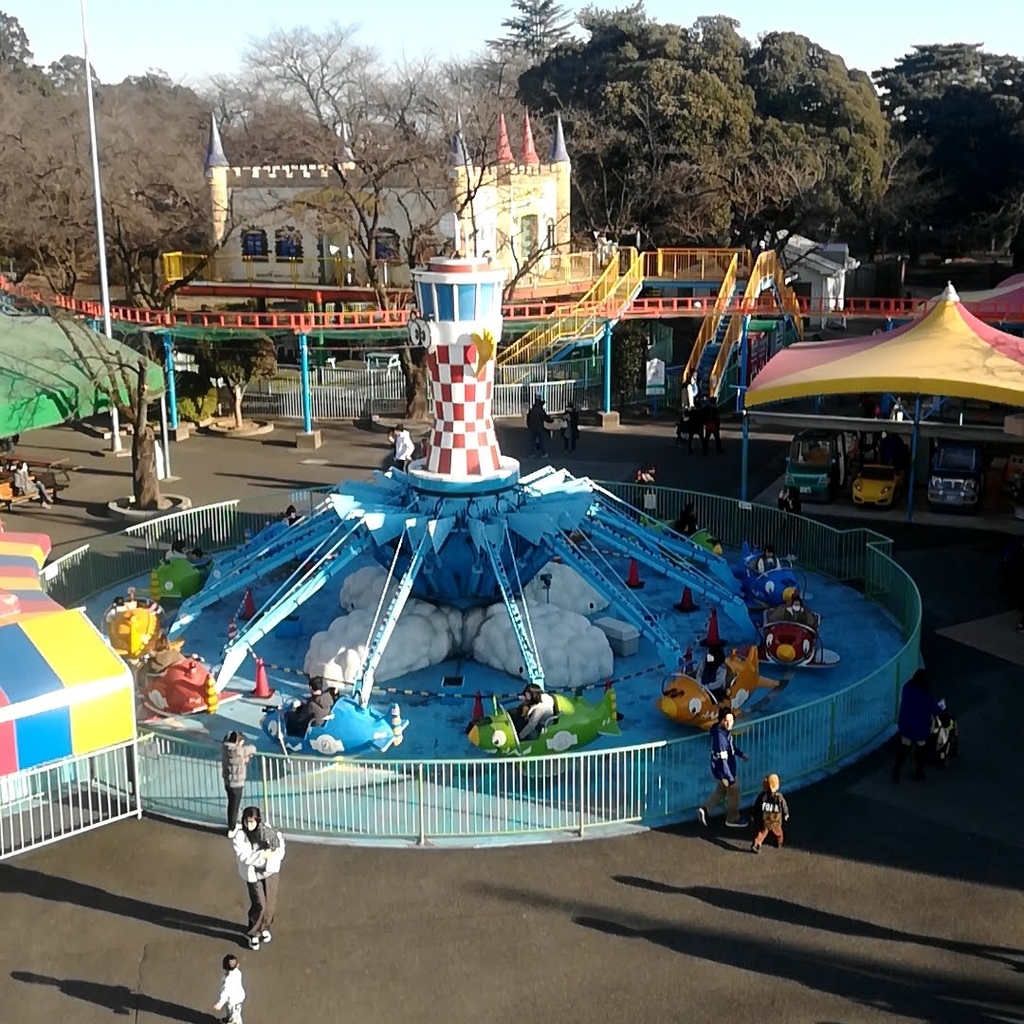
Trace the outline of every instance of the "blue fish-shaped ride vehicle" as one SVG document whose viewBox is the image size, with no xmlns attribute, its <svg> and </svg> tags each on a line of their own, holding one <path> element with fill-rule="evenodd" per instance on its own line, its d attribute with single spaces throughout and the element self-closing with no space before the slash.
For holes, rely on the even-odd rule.
<svg viewBox="0 0 1024 1024">
<path fill-rule="evenodd" d="M 286 726 L 288 712 L 299 705 L 299 700 L 280 706 L 266 706 L 261 723 L 264 733 L 281 746 L 285 753 L 334 757 L 343 755 L 352 756 L 369 752 L 384 752 L 401 743 L 409 721 L 402 719 L 399 704 L 392 704 L 387 714 L 360 704 L 354 697 L 342 696 L 335 703 L 330 717 L 320 726 L 311 725 L 302 735 L 289 735 Z"/>
<path fill-rule="evenodd" d="M 775 557 L 773 567 L 763 569 L 759 564 L 762 558 L 762 552 L 756 549 L 752 549 L 744 542 L 740 561 L 732 567 L 733 574 L 742 585 L 744 597 L 748 604 L 759 607 L 777 607 L 801 589 L 801 578 L 789 560 Z"/>
</svg>

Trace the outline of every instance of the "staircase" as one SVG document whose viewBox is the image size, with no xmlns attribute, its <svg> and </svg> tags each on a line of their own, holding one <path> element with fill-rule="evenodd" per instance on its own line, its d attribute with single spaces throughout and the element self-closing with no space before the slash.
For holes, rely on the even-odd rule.
<svg viewBox="0 0 1024 1024">
<path fill-rule="evenodd" d="M 566 313 L 551 323 L 533 329 L 499 352 L 496 358 L 497 365 L 544 362 L 575 341 L 594 341 L 603 330 L 606 320 L 618 321 L 643 286 L 643 257 L 634 248 L 619 250 L 617 258 L 613 259 L 591 289 Z"/>
<path fill-rule="evenodd" d="M 778 313 L 792 321 L 799 341 L 803 339 L 803 322 L 798 298 L 785 281 L 785 271 L 775 250 L 767 250 L 759 254 L 751 270 L 739 304 L 739 310 L 733 310 L 726 327 L 709 370 L 706 394 L 716 401 L 720 399 L 722 386 L 732 358 L 742 341 L 747 316 L 756 312 L 759 298 L 764 291 L 771 290 L 775 298 Z M 704 377 L 700 376 L 702 390 L 705 386 Z"/>
<path fill-rule="evenodd" d="M 740 270 L 747 267 L 747 259 L 743 259 L 742 266 L 740 253 L 734 253 L 729 263 L 714 304 L 702 322 L 700 330 L 682 375 L 683 387 L 696 370 L 702 388 L 705 392 L 711 369 L 717 356 L 731 317 L 731 306 L 738 288 Z M 710 358 L 706 354 L 710 348 L 712 352 Z"/>
</svg>

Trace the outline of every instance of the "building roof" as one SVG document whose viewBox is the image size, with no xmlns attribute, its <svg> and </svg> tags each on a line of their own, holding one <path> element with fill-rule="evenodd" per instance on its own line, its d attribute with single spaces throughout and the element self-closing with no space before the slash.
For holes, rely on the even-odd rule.
<svg viewBox="0 0 1024 1024">
<path fill-rule="evenodd" d="M 570 161 L 565 142 L 562 119 L 560 115 L 557 118 L 555 131 L 552 140 L 552 144 L 550 158 L 550 163 L 569 163 Z"/>
<path fill-rule="evenodd" d="M 745 396 L 745 405 L 754 407 L 785 400 L 821 395 L 885 392 L 908 395 L 938 395 L 1018 406 L 1024 405 L 1024 339 L 1002 332 L 978 319 L 965 308 L 951 284 L 925 316 L 894 331 L 859 338 L 795 344 L 775 355 L 754 379 Z"/>
<path fill-rule="evenodd" d="M 211 114 L 210 125 L 210 131 L 207 152 L 204 167 L 207 172 L 215 168 L 225 168 L 230 166 L 225 154 L 215 114 Z"/>
<path fill-rule="evenodd" d="M 802 264 L 822 276 L 831 277 L 854 270 L 861 264 L 850 256 L 847 243 L 818 243 L 804 236 L 794 234 L 787 238 L 783 251 L 784 258 L 787 268 L 797 272 Z"/>
</svg>

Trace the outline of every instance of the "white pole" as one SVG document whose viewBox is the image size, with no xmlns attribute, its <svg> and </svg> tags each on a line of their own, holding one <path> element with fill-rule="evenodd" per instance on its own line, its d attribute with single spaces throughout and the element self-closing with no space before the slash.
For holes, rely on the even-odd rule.
<svg viewBox="0 0 1024 1024">
<path fill-rule="evenodd" d="M 83 47 L 86 74 L 88 115 L 95 205 L 100 284 L 104 321 L 104 332 L 107 339 L 113 339 L 107 257 L 102 202 L 102 191 L 98 150 L 93 81 L 89 55 L 86 8 L 86 0 L 80 0 Z M 111 452 L 122 452 L 119 418 L 116 402 L 111 402 Z"/>
<path fill-rule="evenodd" d="M 167 394 L 165 389 L 161 394 L 160 402 L 161 406 L 160 410 L 161 414 L 161 434 L 164 463 L 165 478 L 170 478 L 171 472 L 169 437 L 168 414 Z"/>
</svg>

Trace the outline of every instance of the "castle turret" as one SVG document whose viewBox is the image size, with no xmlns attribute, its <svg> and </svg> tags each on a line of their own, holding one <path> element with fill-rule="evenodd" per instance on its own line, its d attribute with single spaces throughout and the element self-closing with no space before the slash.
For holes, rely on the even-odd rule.
<svg viewBox="0 0 1024 1024">
<path fill-rule="evenodd" d="M 450 172 L 456 172 L 461 169 L 469 170 L 472 164 L 464 138 L 461 112 L 456 111 L 455 129 L 450 141 L 448 160 Z"/>
<path fill-rule="evenodd" d="M 571 246 L 571 165 L 565 142 L 562 118 L 558 116 L 552 140 L 550 159 L 550 166 L 555 178 L 556 203 L 555 236 L 556 250 L 568 254 Z"/>
<path fill-rule="evenodd" d="M 540 164 L 540 160 L 536 151 L 529 114 L 525 113 L 523 121 L 522 134 L 522 164 L 526 167 L 538 167 Z"/>
<path fill-rule="evenodd" d="M 506 121 L 503 113 L 499 115 L 496 155 L 496 163 L 499 167 L 504 166 L 515 165 L 515 160 L 511 148 Z"/>
<path fill-rule="evenodd" d="M 213 248 L 219 247 L 227 235 L 227 222 L 229 206 L 228 181 L 229 162 L 226 157 L 215 115 L 211 114 L 210 131 L 205 164 L 205 175 L 208 185 L 211 204 L 211 243 Z"/>
</svg>

